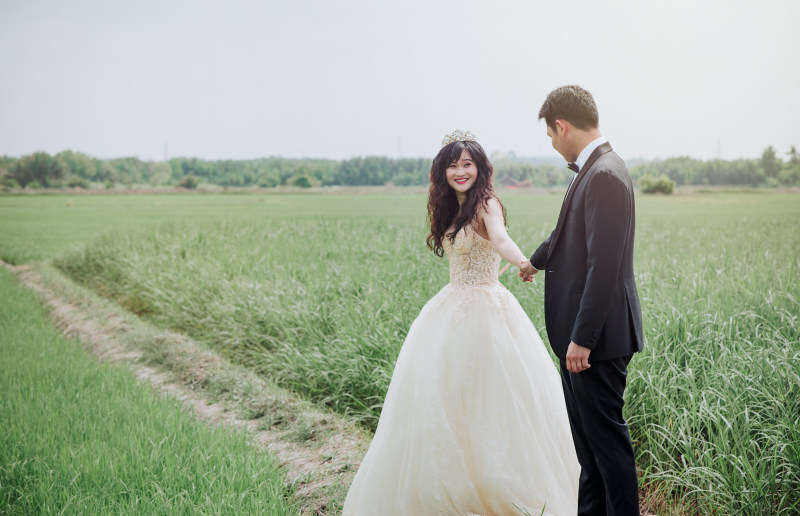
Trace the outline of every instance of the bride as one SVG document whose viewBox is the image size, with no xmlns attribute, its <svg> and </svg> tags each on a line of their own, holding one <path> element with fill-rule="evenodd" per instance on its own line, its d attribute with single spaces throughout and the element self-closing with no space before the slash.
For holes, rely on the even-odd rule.
<svg viewBox="0 0 800 516">
<path fill-rule="evenodd" d="M 579 469 L 571 434 L 560 378 L 534 326 L 514 296 L 496 279 L 501 257 L 510 263 L 523 265 L 528 261 L 505 231 L 505 209 L 492 189 L 492 165 L 472 134 L 457 131 L 444 138 L 442 148 L 432 163 L 428 210 L 431 228 L 427 244 L 439 257 L 446 253 L 450 263 L 450 282 L 425 305 L 410 328 L 397 360 L 373 441 L 355 477 L 344 504 L 343 515 L 533 515 L 576 515 Z"/>
</svg>

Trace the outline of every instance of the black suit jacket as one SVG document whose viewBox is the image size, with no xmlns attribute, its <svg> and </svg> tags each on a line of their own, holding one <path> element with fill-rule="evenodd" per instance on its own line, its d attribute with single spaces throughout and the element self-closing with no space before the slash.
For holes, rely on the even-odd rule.
<svg viewBox="0 0 800 516">
<path fill-rule="evenodd" d="M 625 165 L 607 142 L 594 150 L 574 181 L 563 203 L 556 228 L 534 253 L 530 261 L 535 268 L 545 271 L 545 319 L 547 332 L 553 352 L 563 361 L 570 341 L 591 349 L 589 361 L 623 357 L 641 350 L 643 345 L 641 313 L 633 268 L 635 213 L 633 184 Z"/>
</svg>

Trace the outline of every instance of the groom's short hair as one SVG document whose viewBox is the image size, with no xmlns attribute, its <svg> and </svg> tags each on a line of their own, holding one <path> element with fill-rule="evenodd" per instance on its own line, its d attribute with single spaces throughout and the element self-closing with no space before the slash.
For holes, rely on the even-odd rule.
<svg viewBox="0 0 800 516">
<path fill-rule="evenodd" d="M 556 129 L 555 121 L 559 119 L 566 120 L 579 129 L 585 130 L 598 127 L 599 117 L 595 102 L 590 92 L 576 85 L 566 85 L 558 88 L 550 92 L 540 109 L 538 119 L 544 118 L 548 126 L 552 129 Z"/>
</svg>

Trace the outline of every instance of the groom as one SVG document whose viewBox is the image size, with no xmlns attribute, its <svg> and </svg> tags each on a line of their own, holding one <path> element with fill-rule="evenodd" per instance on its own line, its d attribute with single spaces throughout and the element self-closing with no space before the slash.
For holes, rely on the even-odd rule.
<svg viewBox="0 0 800 516">
<path fill-rule="evenodd" d="M 545 270 L 545 322 L 551 346 L 560 361 L 562 383 L 574 442 L 581 469 L 578 505 L 578 515 L 639 515 L 637 474 L 631 440 L 622 412 L 628 364 L 634 352 L 641 350 L 643 345 L 641 315 L 633 268 L 635 213 L 633 187 L 627 168 L 598 129 L 598 113 L 592 94 L 577 86 L 564 86 L 551 92 L 540 109 L 539 119 L 544 118 L 552 145 L 569 163 L 569 168 L 577 173 L 567 191 L 555 229 L 521 269 L 520 276 L 527 281 L 539 270 Z"/>
</svg>

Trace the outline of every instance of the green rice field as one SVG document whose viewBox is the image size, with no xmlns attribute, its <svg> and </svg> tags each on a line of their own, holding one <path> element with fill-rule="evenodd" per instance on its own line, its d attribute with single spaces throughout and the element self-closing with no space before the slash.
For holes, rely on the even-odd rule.
<svg viewBox="0 0 800 516">
<path fill-rule="evenodd" d="M 397 355 L 408 328 L 424 303 L 448 281 L 447 263 L 426 248 L 425 195 L 415 194 L 255 194 L 175 195 L 0 196 L 0 258 L 13 264 L 49 259 L 65 274 L 157 325 L 180 331 L 312 400 L 374 428 Z M 800 195 L 766 193 L 715 193 L 637 198 L 636 272 L 644 319 L 645 349 L 630 362 L 626 412 L 644 485 L 649 495 L 668 501 L 671 510 L 684 514 L 796 514 L 800 507 Z M 508 211 L 509 234 L 529 254 L 554 227 L 562 196 L 500 192 Z M 500 278 L 520 301 L 545 339 L 542 277 L 523 285 L 511 270 Z"/>
<path fill-rule="evenodd" d="M 0 514 L 18 515 L 41 514 L 296 514 L 281 471 L 268 457 L 253 450 L 243 432 L 211 428 L 181 410 L 178 400 L 155 397 L 148 387 L 138 383 L 129 370 L 97 363 L 75 340 L 66 339 L 51 324 L 35 295 L 19 286 L 8 271 L 0 267 L 0 289 L 3 301 L 0 305 L 0 393 Z"/>
</svg>

